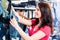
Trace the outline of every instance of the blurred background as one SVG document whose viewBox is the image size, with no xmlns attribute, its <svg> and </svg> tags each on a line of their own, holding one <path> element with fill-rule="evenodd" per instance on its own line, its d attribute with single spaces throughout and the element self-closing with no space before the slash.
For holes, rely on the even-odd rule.
<svg viewBox="0 0 60 40">
<path fill-rule="evenodd" d="M 15 28 L 12 27 L 12 25 L 9 24 L 9 21 L 11 17 L 13 16 L 13 12 L 11 12 L 11 4 L 14 7 L 15 11 L 20 11 L 20 12 L 23 12 L 24 16 L 26 16 L 27 18 L 34 18 L 34 15 L 36 15 L 34 14 L 34 10 L 36 9 L 36 7 L 39 2 L 46 2 L 46 3 L 49 3 L 51 5 L 51 11 L 52 11 L 53 19 L 54 19 L 54 32 L 53 32 L 53 35 L 49 37 L 49 40 L 60 40 L 60 11 L 59 10 L 60 10 L 60 0 L 11 0 L 9 1 L 9 0 L 0 0 L 0 18 L 1 20 L 0 20 L 0 40 L 23 40 L 17 31 L 16 31 Z M 18 22 L 19 25 L 21 26 L 21 28 L 23 29 L 26 34 L 28 34 L 28 29 L 25 27 L 26 25 L 24 25 Z M 19 20 L 16 17 L 17 21 Z M 6 5 L 5 7 L 4 5 Z M 2 34 L 3 34 L 3 35 Z M 1 36 L 2 35 L 2 36 Z"/>
</svg>

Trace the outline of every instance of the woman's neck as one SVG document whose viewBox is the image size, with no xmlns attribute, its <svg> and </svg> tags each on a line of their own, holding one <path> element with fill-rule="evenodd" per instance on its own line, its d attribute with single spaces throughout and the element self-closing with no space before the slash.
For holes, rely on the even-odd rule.
<svg viewBox="0 0 60 40">
<path fill-rule="evenodd" d="M 39 29 L 39 28 L 41 24 L 41 20 L 39 18 L 39 23 L 36 25 L 34 29 L 36 30 Z"/>
</svg>

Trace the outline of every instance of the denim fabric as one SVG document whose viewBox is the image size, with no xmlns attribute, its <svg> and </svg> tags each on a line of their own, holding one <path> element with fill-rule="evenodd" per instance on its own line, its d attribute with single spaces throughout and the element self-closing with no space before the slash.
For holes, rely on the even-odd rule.
<svg viewBox="0 0 60 40">
<path fill-rule="evenodd" d="M 11 25 L 10 26 L 10 37 L 12 38 L 16 38 L 18 33 L 15 28 Z"/>
<path fill-rule="evenodd" d="M 57 2 L 56 13 L 58 21 L 60 21 L 60 2 Z"/>
<path fill-rule="evenodd" d="M 3 23 L 4 22 L 0 21 L 0 40 L 2 40 L 2 38 L 5 34 L 6 36 L 6 30 L 3 25 Z M 2 2 L 0 2 L 0 16 L 2 13 L 2 17 L 5 18 L 8 16 L 8 11 L 5 9 L 3 9 L 2 4 Z M 3 19 L 2 18 L 2 20 L 3 20 Z"/>
<path fill-rule="evenodd" d="M 10 37 L 16 39 L 16 37 L 20 37 L 18 38 L 21 39 L 21 37 L 15 28 L 11 25 L 10 26 Z M 23 30 L 24 25 L 19 23 L 20 26 Z"/>
<path fill-rule="evenodd" d="M 21 37 L 15 28 L 11 25 L 10 26 L 10 37 L 16 39 L 16 37 L 20 37 L 18 38 L 21 40 Z M 10 17 L 15 16 L 16 20 L 18 21 L 18 19 L 14 14 L 14 13 L 11 9 Z M 23 30 L 24 26 L 24 25 L 18 22 L 19 25 Z"/>
<path fill-rule="evenodd" d="M 8 12 L 7 9 L 3 9 L 2 4 L 0 1 L 0 15 L 3 14 L 3 17 L 8 16 Z"/>
<path fill-rule="evenodd" d="M 57 23 L 58 31 L 57 29 L 58 33 L 58 39 L 60 39 L 60 2 L 57 2 L 56 13 L 57 19 L 58 19 Z"/>
<path fill-rule="evenodd" d="M 0 40 L 3 40 L 1 37 Z"/>
<path fill-rule="evenodd" d="M 60 40 L 60 21 L 58 21 L 57 24 L 58 30 L 57 28 L 58 33 L 57 31 L 58 35 L 57 36 L 59 40 Z"/>
<path fill-rule="evenodd" d="M 3 28 L 3 23 L 0 22 L 0 37 L 3 37 L 4 36 L 6 32 L 4 26 Z"/>
<path fill-rule="evenodd" d="M 55 2 L 53 6 L 54 8 L 55 13 L 54 11 L 55 16 L 54 14 L 55 18 L 54 21 L 55 19 L 54 24 L 57 28 L 56 29 L 56 30 L 58 33 L 57 37 L 56 35 L 57 39 L 58 40 L 60 40 L 60 28 L 59 30 L 60 26 L 60 2 L 56 2 L 56 4 Z"/>
<path fill-rule="evenodd" d="M 55 1 L 53 4 L 54 16 L 55 16 L 54 21 L 54 27 L 57 27 L 56 22 L 57 24 L 58 19 L 57 18 L 56 11 L 57 3 Z"/>
<path fill-rule="evenodd" d="M 2 40 L 2 38 L 6 33 L 4 26 L 3 28 L 3 23 L 0 22 L 0 39 Z"/>
<path fill-rule="evenodd" d="M 16 29 L 10 24 L 10 36 L 11 38 L 15 38 L 16 39 L 18 33 Z M 14 12 L 11 10 L 10 17 L 12 17 Z"/>
</svg>

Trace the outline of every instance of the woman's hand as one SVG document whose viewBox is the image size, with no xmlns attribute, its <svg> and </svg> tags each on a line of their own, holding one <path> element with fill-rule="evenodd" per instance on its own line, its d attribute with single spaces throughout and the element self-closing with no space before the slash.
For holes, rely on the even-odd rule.
<svg viewBox="0 0 60 40">
<path fill-rule="evenodd" d="M 15 11 L 13 7 L 11 7 L 11 8 L 14 13 L 18 18 L 18 22 L 19 22 L 25 25 L 31 26 L 32 24 L 31 20 L 27 20 L 27 17 L 26 19 L 20 18 L 19 14 L 17 14 L 19 13 Z M 22 15 L 22 14 L 21 13 L 21 15 Z"/>
<path fill-rule="evenodd" d="M 19 26 L 14 16 L 12 20 L 11 18 L 10 24 L 15 28 L 17 28 Z"/>
</svg>

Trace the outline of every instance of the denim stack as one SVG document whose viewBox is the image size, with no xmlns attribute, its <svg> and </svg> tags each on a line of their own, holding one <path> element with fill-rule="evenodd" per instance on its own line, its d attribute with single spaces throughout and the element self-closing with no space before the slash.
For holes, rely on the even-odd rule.
<svg viewBox="0 0 60 40">
<path fill-rule="evenodd" d="M 19 40 L 23 39 L 21 37 L 15 28 L 10 24 L 10 36 L 11 40 L 16 39 L 14 40 L 16 40 L 17 36 L 19 39 Z M 14 14 L 14 13 L 11 9 L 10 18 L 13 19 L 11 17 L 15 16 L 16 19 L 16 20 L 21 28 L 24 30 L 24 26 L 26 26 L 22 24 L 17 21 L 19 20 L 18 19 Z M 12 38 L 13 38 L 14 39 L 12 39 Z"/>
<path fill-rule="evenodd" d="M 3 15 L 8 12 L 2 8 L 2 3 L 0 1 L 0 40 L 4 40 L 2 39 L 3 37 L 6 33 L 6 32 L 5 28 L 3 24 L 4 20 L 5 17 Z M 3 17 L 4 17 L 4 18 L 3 19 Z"/>
<path fill-rule="evenodd" d="M 57 23 L 58 31 L 58 40 L 60 40 L 60 0 L 58 3 L 57 1 L 56 13 L 58 21 Z"/>
</svg>

